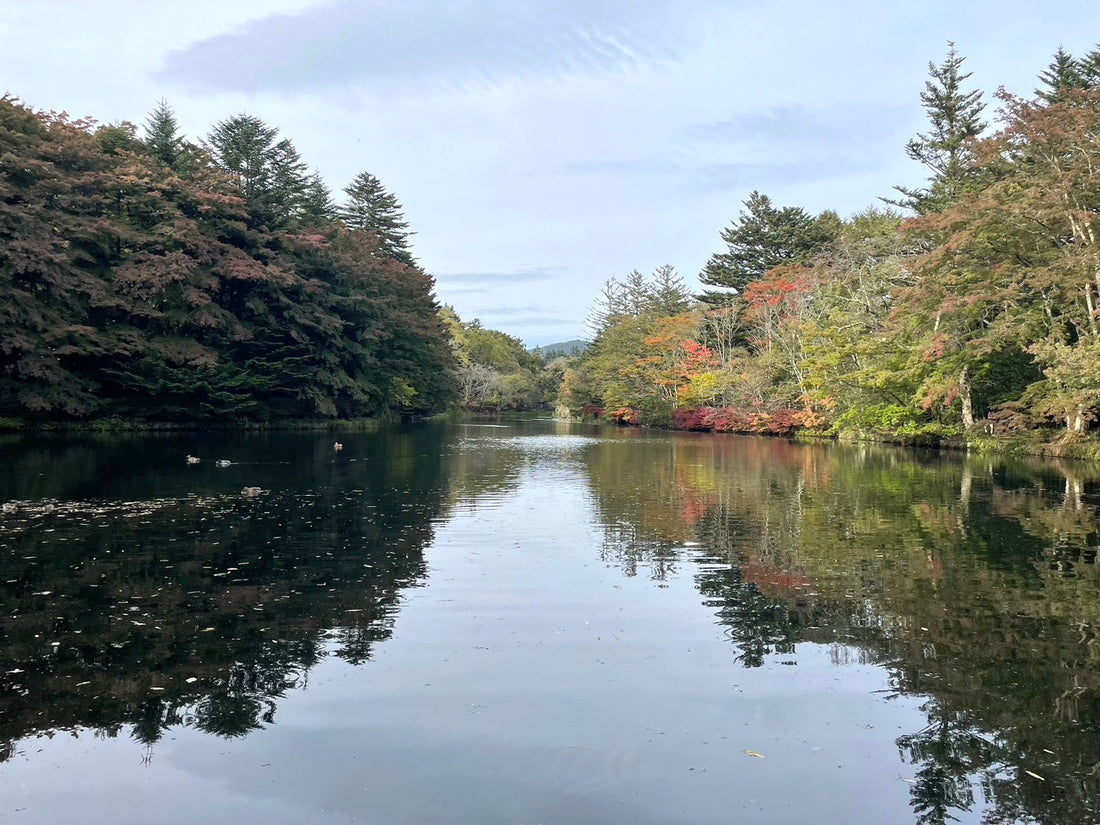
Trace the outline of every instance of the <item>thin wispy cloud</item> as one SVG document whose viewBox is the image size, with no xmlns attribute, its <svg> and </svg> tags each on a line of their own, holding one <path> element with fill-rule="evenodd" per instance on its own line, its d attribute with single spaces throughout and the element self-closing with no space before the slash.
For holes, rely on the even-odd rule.
<svg viewBox="0 0 1100 825">
<path fill-rule="evenodd" d="M 529 268 L 503 272 L 478 272 L 436 273 L 437 284 L 444 285 L 450 288 L 466 288 L 482 285 L 498 285 L 502 283 L 510 284 L 532 282 L 540 283 L 559 278 L 564 274 L 562 269 L 555 267 L 531 267 Z"/>
<path fill-rule="evenodd" d="M 228 33 L 200 41 L 167 57 L 158 77 L 198 89 L 245 92 L 270 90 L 303 91 L 346 87 L 360 81 L 488 85 L 513 77 L 540 77 L 609 72 L 678 55 L 696 12 L 711 6 L 716 0 L 650 0 L 644 4 L 620 0 L 381 0 L 340 0 L 300 13 L 269 16 Z"/>
<path fill-rule="evenodd" d="M 448 286 L 444 285 L 444 287 L 436 290 L 444 297 L 449 296 L 461 295 L 463 296 L 477 294 L 490 294 L 493 290 L 487 286 Z M 437 281 L 437 288 L 439 286 Z"/>
<path fill-rule="evenodd" d="M 683 129 L 683 136 L 696 141 L 717 143 L 766 142 L 778 141 L 789 144 L 819 144 L 837 141 L 878 143 L 896 133 L 905 122 L 907 107 L 855 102 L 846 102 L 824 107 L 814 107 L 802 105 L 784 105 L 758 110 L 744 112 L 724 120 L 690 125 Z"/>
<path fill-rule="evenodd" d="M 689 188 L 696 191 L 706 191 L 743 190 L 829 180 L 851 174 L 870 171 L 875 168 L 877 161 L 846 155 L 831 155 L 823 157 L 810 157 L 778 161 L 721 162 L 701 165 L 692 171 Z"/>
<path fill-rule="evenodd" d="M 546 318 L 544 306 L 529 305 L 527 306 L 509 306 L 493 307 L 485 310 L 485 314 L 489 316 L 505 318 L 525 318 L 530 319 L 536 317 L 541 320 Z"/>
</svg>

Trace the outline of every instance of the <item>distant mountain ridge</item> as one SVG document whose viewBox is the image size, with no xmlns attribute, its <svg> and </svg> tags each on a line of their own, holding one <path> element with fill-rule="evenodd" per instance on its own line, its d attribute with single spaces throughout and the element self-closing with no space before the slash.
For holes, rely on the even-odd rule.
<svg viewBox="0 0 1100 825">
<path fill-rule="evenodd" d="M 563 354 L 566 356 L 575 356 L 584 353 L 590 345 L 589 342 L 579 339 L 572 339 L 572 340 L 551 344 L 533 348 L 532 352 L 536 353 L 544 357 L 549 354 Z"/>
</svg>

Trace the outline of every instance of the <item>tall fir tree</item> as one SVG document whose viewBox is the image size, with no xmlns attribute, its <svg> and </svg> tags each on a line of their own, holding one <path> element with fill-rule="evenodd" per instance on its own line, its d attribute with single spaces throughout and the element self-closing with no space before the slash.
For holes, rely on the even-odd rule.
<svg viewBox="0 0 1100 825">
<path fill-rule="evenodd" d="M 334 220 L 336 216 L 336 207 L 330 191 L 318 172 L 314 172 L 308 179 L 299 209 L 303 223 L 308 224 Z"/>
<path fill-rule="evenodd" d="M 351 229 L 367 231 L 377 236 L 382 253 L 410 266 L 416 265 L 409 246 L 409 238 L 413 233 L 408 230 L 409 225 L 404 218 L 401 205 L 395 196 L 388 192 L 377 177 L 365 171 L 358 175 L 350 185 L 343 190 L 347 196 L 347 200 L 337 213 L 340 220 Z"/>
<path fill-rule="evenodd" d="M 1034 90 L 1035 94 L 1048 104 L 1052 105 L 1062 101 L 1067 90 L 1080 89 L 1085 88 L 1089 85 L 1082 72 L 1082 64 L 1063 48 L 1059 47 L 1047 69 L 1039 74 L 1039 80 L 1044 84 L 1044 88 Z"/>
<path fill-rule="evenodd" d="M 289 139 L 279 139 L 278 129 L 268 125 L 258 117 L 242 113 L 219 122 L 212 129 L 207 142 L 217 164 L 240 192 L 255 220 L 270 227 L 280 227 L 301 218 L 304 204 L 315 194 L 311 175 L 297 150 Z"/>
<path fill-rule="evenodd" d="M 146 119 L 145 132 L 145 145 L 150 156 L 160 164 L 176 172 L 180 171 L 181 164 L 184 154 L 184 141 L 178 130 L 178 124 L 173 111 L 165 99 L 161 99 Z"/>
<path fill-rule="evenodd" d="M 1079 60 L 1079 68 L 1085 86 L 1089 88 L 1100 86 L 1100 43 Z"/>
<path fill-rule="evenodd" d="M 668 263 L 657 267 L 652 274 L 650 292 L 655 311 L 664 316 L 675 316 L 687 311 L 692 306 L 692 295 L 673 266 Z"/>
<path fill-rule="evenodd" d="M 953 42 L 949 42 L 948 54 L 940 65 L 929 62 L 930 77 L 920 98 L 929 118 L 931 129 L 926 133 L 919 134 L 906 144 L 906 155 L 929 169 L 932 174 L 928 187 L 916 189 L 895 187 L 904 197 L 896 200 L 884 199 L 887 203 L 909 209 L 921 214 L 940 212 L 960 197 L 974 179 L 975 173 L 969 143 L 984 130 L 986 125 L 980 118 L 984 108 L 981 90 L 964 91 L 963 84 L 972 74 L 959 71 L 965 59 L 959 55 Z"/>
<path fill-rule="evenodd" d="M 802 263 L 824 248 L 835 234 L 834 222 L 826 214 L 817 219 L 799 207 L 775 207 L 767 195 L 754 191 L 743 203 L 745 207 L 731 226 L 721 231 L 721 238 L 727 247 L 726 251 L 712 255 L 700 275 L 700 282 L 706 286 L 742 292 L 746 285 L 763 277 L 767 271 L 781 265 Z M 709 291 L 699 297 L 709 303 L 722 303 L 728 299 L 730 293 Z"/>
</svg>

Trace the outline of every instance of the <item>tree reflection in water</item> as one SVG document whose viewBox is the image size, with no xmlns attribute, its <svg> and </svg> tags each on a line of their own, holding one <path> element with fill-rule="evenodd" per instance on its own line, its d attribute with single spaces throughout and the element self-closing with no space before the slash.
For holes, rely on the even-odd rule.
<svg viewBox="0 0 1100 825">
<path fill-rule="evenodd" d="M 1097 565 L 1100 471 L 1070 464 L 939 455 L 873 447 L 805 446 L 767 438 L 648 438 L 633 451 L 593 448 L 587 459 L 592 486 L 604 523 L 631 525 L 630 542 L 609 534 L 604 556 L 629 576 L 648 566 L 656 579 L 668 564 L 694 562 L 697 587 L 726 630 L 741 665 L 758 668 L 771 657 L 790 658 L 800 643 L 844 644 L 859 651 L 856 658 L 887 666 L 897 693 L 925 697 L 926 728 L 897 738 L 901 759 L 913 767 L 911 805 L 920 824 L 944 823 L 973 808 L 978 792 L 987 806 L 987 822 L 1093 822 L 1100 816 L 1100 577 Z"/>
<path fill-rule="evenodd" d="M 888 671 L 894 695 L 921 697 L 927 725 L 896 740 L 918 823 L 943 823 L 981 803 L 988 823 L 1100 821 L 1100 579 L 1097 566 L 1100 475 L 1075 466 L 733 437 L 645 435 L 632 432 L 570 445 L 567 461 L 587 479 L 603 531 L 601 559 L 627 576 L 650 577 L 657 587 L 688 574 L 745 668 L 795 660 L 800 645 L 823 645 L 839 668 L 849 661 L 878 664 Z M 449 512 L 506 494 L 534 459 L 508 439 L 458 427 L 348 437 L 337 461 L 329 437 L 277 434 L 204 446 L 234 462 L 222 471 L 209 462 L 181 469 L 181 457 L 199 450 L 186 436 L 92 442 L 9 442 L 0 471 L 0 497 L 17 505 L 0 520 L 0 736 L 3 759 L 26 737 L 86 729 L 154 744 L 172 727 L 184 725 L 226 737 L 242 736 L 275 720 L 280 699 L 307 684 L 313 669 L 328 656 L 361 665 L 393 632 L 403 593 L 426 583 L 425 549 Z M 238 491 L 253 484 L 268 492 L 246 499 Z"/>
</svg>

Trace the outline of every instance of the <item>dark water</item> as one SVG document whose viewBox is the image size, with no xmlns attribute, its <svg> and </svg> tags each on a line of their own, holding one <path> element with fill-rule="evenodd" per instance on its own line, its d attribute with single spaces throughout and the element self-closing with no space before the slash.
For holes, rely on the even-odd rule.
<svg viewBox="0 0 1100 825">
<path fill-rule="evenodd" d="M 331 436 L 310 433 L 0 441 L 0 768 L 0 820 L 24 823 L 601 823 L 1100 823 L 1100 575 L 1097 564 L 1100 468 L 719 436 L 669 435 L 533 422 L 512 427 L 452 425 L 342 436 L 344 451 L 333 452 Z"/>
</svg>

